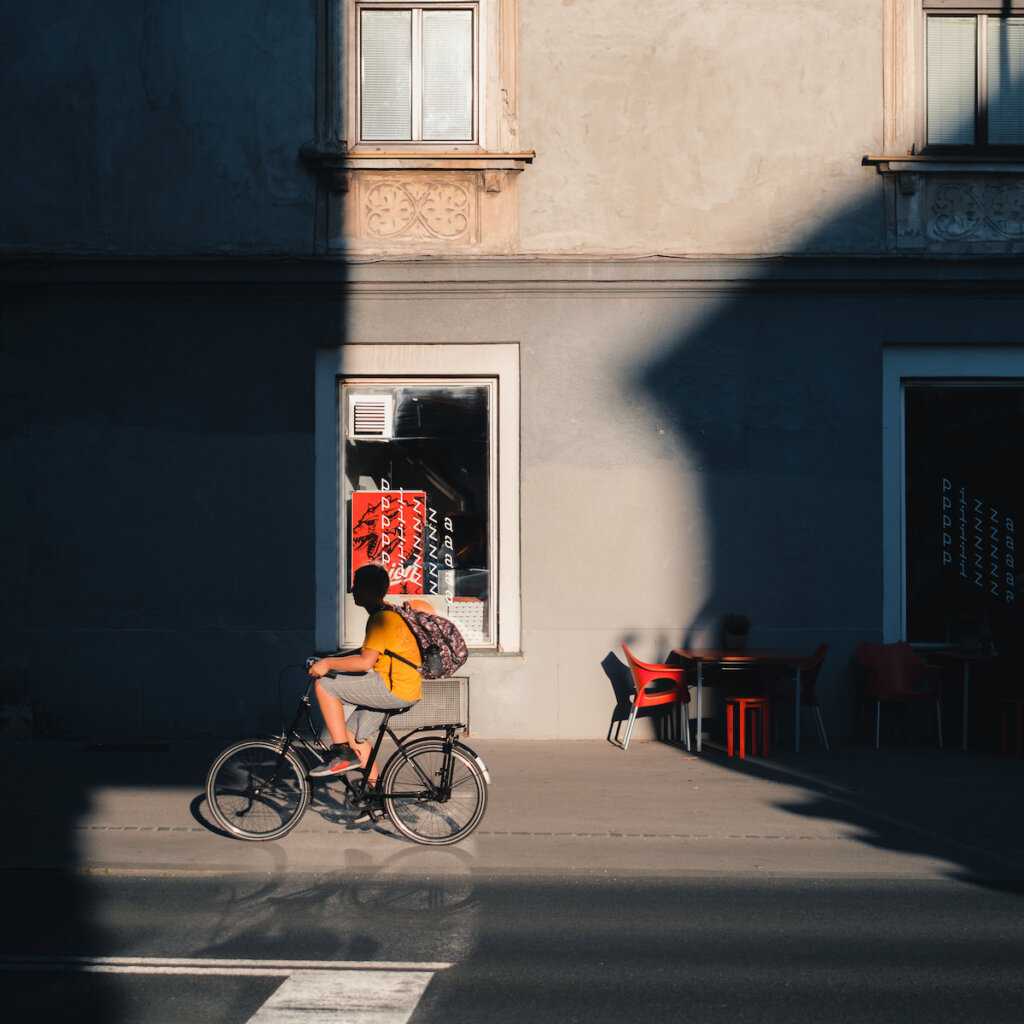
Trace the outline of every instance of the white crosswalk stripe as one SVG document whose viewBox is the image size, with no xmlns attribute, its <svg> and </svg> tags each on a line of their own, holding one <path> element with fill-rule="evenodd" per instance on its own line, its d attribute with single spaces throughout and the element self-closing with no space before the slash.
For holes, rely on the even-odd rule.
<svg viewBox="0 0 1024 1024">
<path fill-rule="evenodd" d="M 313 1020 L 349 1024 L 406 1024 L 434 974 L 429 972 L 359 970 L 355 971 L 320 971 L 300 970 L 290 975 L 250 1019 L 248 1024 L 307 1024 Z"/>
<path fill-rule="evenodd" d="M 0 956 L 0 970 L 64 970 L 98 973 L 283 977 L 282 983 L 246 1024 L 306 1024 L 314 1020 L 323 1024 L 406 1024 L 435 973 L 451 966 L 447 963 L 417 963 L 395 962 L 133 957 L 69 957 L 9 956 Z"/>
</svg>

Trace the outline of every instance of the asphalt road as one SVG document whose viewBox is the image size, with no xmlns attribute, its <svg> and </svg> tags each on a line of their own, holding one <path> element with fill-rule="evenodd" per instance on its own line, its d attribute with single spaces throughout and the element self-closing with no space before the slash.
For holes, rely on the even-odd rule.
<svg viewBox="0 0 1024 1024">
<path fill-rule="evenodd" d="M 442 1024 L 653 1021 L 944 1024 L 1020 1024 L 1024 1019 L 1024 826 L 1018 808 L 1024 764 L 979 751 L 893 745 L 878 751 L 850 743 L 741 761 L 709 748 L 701 757 L 666 744 L 634 743 L 626 753 L 602 741 L 480 741 L 493 781 L 486 820 L 466 842 L 437 850 L 404 842 L 388 827 L 361 827 L 324 786 L 297 830 L 273 844 L 226 840 L 206 821 L 202 783 L 213 755 L 202 742 L 141 751 L 62 745 L 0 745 L 0 759 L 9 777 L 33 782 L 12 788 L 0 858 L 4 921 L 0 936 L 0 1005 L 6 1021 L 136 1024 Z"/>
<path fill-rule="evenodd" d="M 617 1022 L 639 1016 L 650 1021 L 755 1022 L 900 1022 L 904 1024 L 1019 1024 L 1024 1017 L 1024 887 L 928 878 L 504 877 L 357 874 L 194 876 L 14 872 L 3 875 L 5 926 L 0 944 L 0 999 L 7 1020 L 160 1024 L 171 1022 L 386 1022 L 410 1020 L 415 1024 Z"/>
</svg>

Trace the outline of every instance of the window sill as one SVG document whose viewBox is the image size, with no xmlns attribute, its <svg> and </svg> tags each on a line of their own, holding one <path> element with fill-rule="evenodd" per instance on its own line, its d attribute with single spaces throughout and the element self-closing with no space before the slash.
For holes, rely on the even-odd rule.
<svg viewBox="0 0 1024 1024">
<path fill-rule="evenodd" d="M 349 151 L 344 165 L 350 170 L 395 170 L 399 169 L 432 170 L 446 169 L 457 170 L 505 170 L 520 171 L 535 158 L 535 152 L 500 153 L 475 150 L 383 149 L 360 148 Z"/>
<path fill-rule="evenodd" d="M 917 174 L 938 173 L 1009 174 L 1024 174 L 1024 154 L 1017 156 L 998 156 L 990 154 L 980 155 L 939 155 L 865 156 L 862 162 L 864 166 L 875 166 L 880 173 L 913 173 Z"/>
<path fill-rule="evenodd" d="M 445 150 L 425 148 L 407 148 L 385 149 L 361 145 L 349 150 L 344 140 L 328 144 L 308 143 L 301 148 L 300 157 L 310 169 L 327 177 L 333 192 L 348 191 L 348 173 L 356 171 L 435 170 L 459 170 L 519 172 L 535 159 L 535 151 L 509 152 L 491 152 L 470 148 Z"/>
</svg>

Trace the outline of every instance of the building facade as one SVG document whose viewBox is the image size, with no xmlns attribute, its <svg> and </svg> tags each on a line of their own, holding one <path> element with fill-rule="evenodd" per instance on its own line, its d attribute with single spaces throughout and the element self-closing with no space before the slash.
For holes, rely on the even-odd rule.
<svg viewBox="0 0 1024 1024">
<path fill-rule="evenodd" d="M 44 11 L 3 4 L 10 131 L 2 197 L 4 472 L 3 696 L 7 709 L 31 706 L 37 736 L 224 737 L 277 726 L 280 693 L 294 699 L 304 655 L 357 643 L 364 623 L 346 593 L 350 571 L 368 558 L 387 563 L 397 593 L 417 594 L 459 622 L 472 647 L 464 695 L 475 736 L 604 737 L 614 713 L 622 643 L 652 662 L 679 646 L 717 645 L 726 612 L 752 619 L 751 644 L 807 651 L 830 644 L 819 688 L 829 730 L 850 735 L 858 725 L 857 641 L 952 642 L 1015 610 L 1016 472 L 1024 442 L 1024 9 L 1018 1 L 875 0 L 729 4 L 652 0 L 635 13 L 607 0 L 250 0 L 246 3 L 80 4 L 59 0 Z"/>
</svg>

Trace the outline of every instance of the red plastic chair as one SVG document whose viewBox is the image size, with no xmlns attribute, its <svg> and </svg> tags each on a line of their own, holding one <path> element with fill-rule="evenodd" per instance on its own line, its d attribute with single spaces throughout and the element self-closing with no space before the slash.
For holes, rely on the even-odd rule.
<svg viewBox="0 0 1024 1024">
<path fill-rule="evenodd" d="M 812 709 L 820 741 L 826 750 L 830 750 L 829 744 L 821 712 L 820 704 L 816 691 L 816 683 L 824 660 L 830 646 L 823 643 L 813 654 L 801 662 L 801 708 L 807 707 Z M 773 701 L 780 701 L 792 704 L 795 702 L 795 677 L 788 674 L 776 675 L 770 678 L 766 687 L 764 696 Z M 793 689 L 782 688 L 778 685 L 785 679 L 792 679 Z"/>
<path fill-rule="evenodd" d="M 889 644 L 877 644 L 859 643 L 858 648 L 859 665 L 866 670 L 866 698 L 876 701 L 876 727 L 875 748 L 879 748 L 880 722 L 880 709 L 883 702 L 906 702 L 935 701 L 939 747 L 943 746 L 940 701 L 939 666 L 926 664 L 906 641 Z"/>
<path fill-rule="evenodd" d="M 634 686 L 631 708 L 622 749 L 627 749 L 638 710 L 642 708 L 676 703 L 685 709 L 685 749 L 691 750 L 689 706 L 690 696 L 687 675 L 690 668 L 685 664 L 648 664 L 641 662 L 634 657 L 625 644 L 621 644 L 630 668 Z"/>
</svg>

